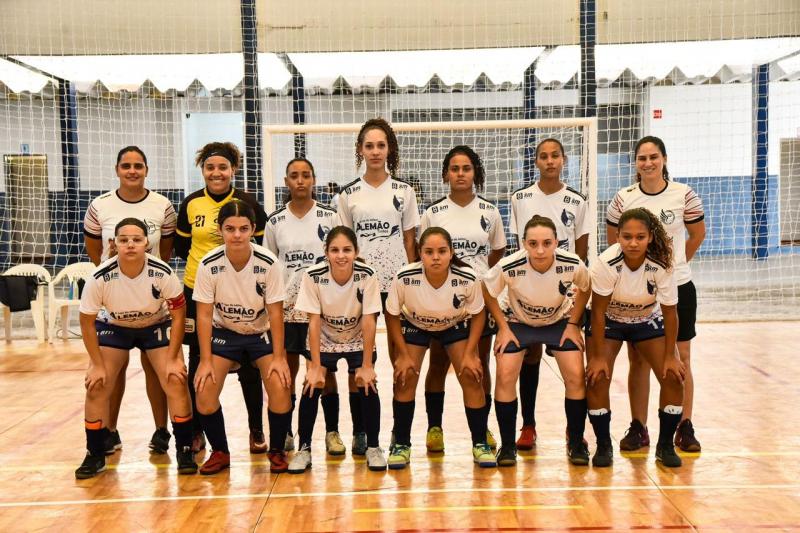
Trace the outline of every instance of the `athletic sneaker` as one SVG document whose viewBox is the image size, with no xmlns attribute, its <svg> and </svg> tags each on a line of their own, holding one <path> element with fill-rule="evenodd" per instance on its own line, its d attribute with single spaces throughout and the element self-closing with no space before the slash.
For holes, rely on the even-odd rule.
<svg viewBox="0 0 800 533">
<path fill-rule="evenodd" d="M 289 466 L 287 461 L 287 457 L 285 452 L 281 450 L 270 450 L 268 453 L 268 457 L 270 464 L 270 473 L 282 473 L 287 472 Z"/>
<path fill-rule="evenodd" d="M 642 425 L 640 421 L 633 419 L 625 435 L 620 442 L 620 449 L 626 451 L 634 451 L 650 445 L 649 433 L 646 426 Z"/>
<path fill-rule="evenodd" d="M 613 461 L 613 445 L 610 438 L 606 441 L 598 441 L 596 451 L 592 459 L 592 465 L 595 467 L 608 467 L 612 465 Z"/>
<path fill-rule="evenodd" d="M 368 448 L 367 441 L 367 437 L 365 432 L 360 432 L 353 435 L 351 450 L 353 456 L 364 456 L 366 453 Z"/>
<path fill-rule="evenodd" d="M 205 462 L 199 469 L 199 473 L 202 475 L 211 475 L 216 474 L 230 467 L 230 454 L 218 450 L 214 450 Z"/>
<path fill-rule="evenodd" d="M 677 454 L 671 442 L 666 445 L 657 445 L 656 450 L 656 462 L 661 462 L 663 466 L 673 468 L 682 466 L 682 460 Z"/>
<path fill-rule="evenodd" d="M 497 446 L 497 442 L 491 430 L 487 429 L 486 436 L 486 443 L 492 450 L 496 450 Z"/>
<path fill-rule="evenodd" d="M 288 466 L 288 473 L 293 474 L 301 474 L 312 467 L 311 449 L 308 446 L 304 445 L 300 450 L 295 453 Z"/>
<path fill-rule="evenodd" d="M 120 436 L 118 431 L 114 430 L 107 433 L 104 443 L 105 455 L 112 455 L 118 450 L 122 449 L 122 444 Z"/>
<path fill-rule="evenodd" d="M 536 445 L 537 435 L 535 425 L 524 425 L 521 429 L 520 437 L 518 439 L 516 443 L 516 448 L 520 450 L 531 450 Z"/>
<path fill-rule="evenodd" d="M 164 454 L 168 452 L 171 435 L 166 428 L 157 428 L 151 438 L 149 445 L 150 453 L 153 454 Z"/>
<path fill-rule="evenodd" d="M 410 462 L 410 457 L 411 453 L 410 446 L 398 444 L 394 444 L 391 448 L 388 460 L 388 469 L 404 469 Z"/>
<path fill-rule="evenodd" d="M 438 426 L 434 426 L 428 429 L 426 437 L 426 447 L 428 452 L 433 453 L 440 453 L 444 451 L 444 441 L 442 428 Z"/>
<path fill-rule="evenodd" d="M 249 437 L 249 445 L 251 454 L 261 454 L 266 453 L 268 448 L 263 430 L 251 430 Z"/>
<path fill-rule="evenodd" d="M 284 451 L 289 452 L 289 451 L 293 451 L 295 447 L 293 434 L 290 431 L 287 435 L 285 440 Z"/>
<path fill-rule="evenodd" d="M 176 453 L 177 469 L 179 474 L 196 474 L 198 467 L 194 459 L 194 455 L 190 447 L 186 446 L 182 450 L 178 450 Z"/>
<path fill-rule="evenodd" d="M 87 453 L 82 463 L 78 469 L 76 469 L 75 474 L 76 479 L 86 479 L 91 478 L 106 470 L 105 455 L 92 455 Z"/>
<path fill-rule="evenodd" d="M 497 461 L 489 445 L 485 443 L 480 443 L 473 446 L 472 451 L 474 463 L 478 464 L 482 468 L 491 468 L 497 466 Z"/>
<path fill-rule="evenodd" d="M 496 462 L 497 466 L 503 467 L 507 467 L 516 465 L 517 459 L 517 449 L 513 446 L 501 446 L 497 452 L 496 457 Z"/>
<path fill-rule="evenodd" d="M 692 422 L 688 419 L 681 421 L 675 433 L 674 444 L 680 448 L 683 452 L 701 452 L 701 446 L 698 440 L 696 439 Z"/>
<path fill-rule="evenodd" d="M 570 463 L 574 465 L 584 466 L 589 464 L 589 454 L 588 447 L 584 439 L 570 442 L 567 447 L 567 453 Z"/>
<path fill-rule="evenodd" d="M 329 455 L 336 456 L 340 456 L 346 454 L 346 449 L 338 431 L 332 431 L 326 433 L 325 442 L 326 450 Z"/>
<path fill-rule="evenodd" d="M 384 451 L 379 447 L 368 447 L 365 452 L 368 469 L 372 471 L 385 471 L 387 468 L 387 462 L 384 456 Z"/>
<path fill-rule="evenodd" d="M 191 449 L 193 453 L 198 453 L 206 448 L 206 442 L 204 434 L 201 430 L 193 434 Z"/>
</svg>

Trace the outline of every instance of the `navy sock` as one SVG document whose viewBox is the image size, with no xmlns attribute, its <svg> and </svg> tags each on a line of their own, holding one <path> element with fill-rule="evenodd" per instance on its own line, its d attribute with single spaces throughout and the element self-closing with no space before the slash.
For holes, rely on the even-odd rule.
<svg viewBox="0 0 800 533">
<path fill-rule="evenodd" d="M 201 415 L 203 429 L 205 433 L 213 451 L 220 451 L 225 453 L 229 453 L 222 407 L 220 406 L 216 412 L 206 415 Z"/>
<path fill-rule="evenodd" d="M 611 440 L 610 433 L 610 424 L 611 414 L 610 411 L 599 415 L 589 413 L 589 420 L 594 430 L 595 435 L 598 442 L 607 442 Z"/>
<path fill-rule="evenodd" d="M 520 373 L 520 405 L 523 421 L 523 425 L 536 426 L 535 414 L 536 398 L 538 389 L 539 379 L 540 361 L 534 364 L 530 364 L 523 362 Z"/>
<path fill-rule="evenodd" d="M 89 429 L 87 426 L 85 429 L 87 445 L 87 451 L 94 456 L 105 456 L 105 447 L 104 442 L 110 430 L 104 427 L 99 429 Z"/>
<path fill-rule="evenodd" d="M 585 424 L 587 412 L 587 402 L 585 398 L 578 400 L 565 398 L 564 402 L 565 412 L 567 420 L 567 429 L 570 441 L 582 440 L 585 429 Z"/>
<path fill-rule="evenodd" d="M 660 409 L 659 408 L 658 417 L 659 415 L 660 426 L 658 440 L 658 446 L 666 446 L 668 447 L 673 445 L 673 437 L 682 418 L 682 414 L 669 414 Z"/>
<path fill-rule="evenodd" d="M 367 439 L 367 447 L 379 447 L 380 417 L 380 400 L 378 394 L 370 390 L 369 395 L 365 394 L 364 389 L 360 389 L 360 391 L 355 394 L 359 395 L 359 404 L 361 408 L 362 416 L 364 422 Z"/>
<path fill-rule="evenodd" d="M 359 389 L 360 392 L 349 392 L 349 406 L 353 429 L 353 434 L 362 433 L 366 432 L 365 425 L 365 421 L 363 413 L 364 411 L 361 404 L 363 392 L 363 390 Z"/>
<path fill-rule="evenodd" d="M 509 402 L 503 402 L 495 399 L 495 410 L 498 422 L 500 433 L 502 446 L 507 447 L 511 447 L 515 446 L 515 429 L 517 414 L 517 398 Z"/>
<path fill-rule="evenodd" d="M 186 447 L 191 447 L 192 439 L 193 417 L 189 416 L 190 417 L 180 417 L 180 421 L 172 420 L 173 433 L 175 437 L 176 445 L 176 449 L 179 451 Z"/>
<path fill-rule="evenodd" d="M 338 391 L 334 393 L 327 393 L 321 396 L 321 402 L 325 420 L 326 432 L 338 431 L 339 413 L 340 404 Z"/>
<path fill-rule="evenodd" d="M 486 442 L 487 424 L 487 417 L 488 413 L 484 407 L 476 408 L 465 407 L 465 411 L 471 436 L 473 446 Z"/>
<path fill-rule="evenodd" d="M 270 450 L 283 451 L 285 446 L 286 435 L 290 429 L 292 412 L 288 411 L 284 413 L 276 413 L 268 409 L 268 414 Z"/>
<path fill-rule="evenodd" d="M 263 395 L 262 382 L 259 370 L 251 365 L 249 362 L 244 362 L 237 372 L 241 387 L 248 415 L 248 426 L 251 431 L 263 431 Z"/>
<path fill-rule="evenodd" d="M 425 392 L 425 398 L 426 410 L 428 421 L 428 429 L 435 427 L 442 427 L 442 420 L 443 416 L 445 392 L 441 391 L 442 392 Z"/>
<path fill-rule="evenodd" d="M 321 389 L 315 389 L 313 397 L 310 398 L 306 392 L 301 396 L 299 408 L 298 425 L 299 445 L 298 450 L 305 446 L 310 448 L 313 430 L 318 413 L 319 401 L 321 393 Z"/>
<path fill-rule="evenodd" d="M 394 429 L 396 444 L 411 446 L 410 435 L 411 427 L 413 420 L 415 405 L 415 401 L 402 402 L 393 399 Z"/>
</svg>

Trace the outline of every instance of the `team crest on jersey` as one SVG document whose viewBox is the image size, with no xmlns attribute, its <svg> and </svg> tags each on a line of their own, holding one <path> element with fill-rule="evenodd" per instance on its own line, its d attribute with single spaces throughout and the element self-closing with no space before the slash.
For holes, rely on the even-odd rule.
<svg viewBox="0 0 800 533">
<path fill-rule="evenodd" d="M 161 299 L 161 293 L 159 289 L 154 285 L 155 284 L 151 285 L 151 292 L 153 297 L 157 300 Z"/>
<path fill-rule="evenodd" d="M 256 290 L 257 294 L 261 297 L 263 297 L 265 293 L 265 284 L 258 282 L 256 282 Z"/>
<path fill-rule="evenodd" d="M 574 223 L 575 215 L 563 208 L 561 216 L 561 221 L 566 228 L 573 227 Z"/>
<path fill-rule="evenodd" d="M 356 290 L 356 298 L 359 303 L 363 303 L 363 290 L 359 288 L 359 289 Z"/>
<path fill-rule="evenodd" d="M 566 239 L 564 240 L 559 240 L 558 243 L 558 248 L 569 251 L 569 241 L 570 240 Z"/>
<path fill-rule="evenodd" d="M 661 219 L 662 223 L 667 225 L 672 224 L 675 220 L 675 213 L 671 210 L 666 210 L 662 209 L 660 213 L 659 218 Z"/>
<path fill-rule="evenodd" d="M 648 280 L 647 279 L 646 285 L 647 283 L 647 288 L 648 294 L 653 295 L 655 294 L 656 290 L 656 285 Z"/>
<path fill-rule="evenodd" d="M 622 269 L 622 265 L 616 265 L 616 272 L 619 273 L 620 273 Z"/>
<path fill-rule="evenodd" d="M 459 309 L 464 304 L 465 300 L 466 297 L 464 295 L 460 295 L 454 294 L 452 303 L 455 309 Z"/>
<path fill-rule="evenodd" d="M 393 205 L 398 212 L 402 212 L 403 208 L 403 198 L 398 198 L 395 194 L 393 197 Z"/>
<path fill-rule="evenodd" d="M 330 228 L 326 226 L 322 226 L 322 224 L 318 225 L 317 235 L 320 240 L 320 241 L 324 241 L 327 234 L 330 230 Z"/>
<path fill-rule="evenodd" d="M 491 229 L 491 225 L 489 221 L 482 215 L 481 214 L 480 223 L 481 227 L 484 231 L 488 233 Z"/>
<path fill-rule="evenodd" d="M 148 229 L 148 234 L 154 234 L 157 230 L 158 229 L 155 223 L 146 219 L 142 219 L 143 223 L 144 222 Z"/>
<path fill-rule="evenodd" d="M 571 291 L 570 290 L 573 282 L 569 282 L 565 283 L 563 281 L 559 280 L 559 292 L 561 295 L 568 296 Z"/>
</svg>

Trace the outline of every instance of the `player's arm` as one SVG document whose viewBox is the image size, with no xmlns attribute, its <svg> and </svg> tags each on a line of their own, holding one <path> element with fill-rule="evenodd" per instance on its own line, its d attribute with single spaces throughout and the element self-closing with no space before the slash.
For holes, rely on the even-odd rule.
<svg viewBox="0 0 800 533">
<path fill-rule="evenodd" d="M 688 233 L 688 237 L 685 246 L 685 253 L 687 262 L 692 259 L 704 240 L 706 235 L 706 228 L 704 219 L 697 222 L 685 225 Z"/>
<path fill-rule="evenodd" d="M 607 222 L 606 225 L 606 233 L 608 246 L 610 246 L 617 243 L 617 226 L 612 225 Z M 587 239 L 587 247 L 588 245 L 588 237 Z M 577 248 L 577 241 L 576 246 Z"/>
<path fill-rule="evenodd" d="M 491 250 L 488 257 L 488 265 L 491 269 L 498 261 L 504 257 L 507 247 L 504 247 L 499 249 Z"/>
<path fill-rule="evenodd" d="M 611 295 L 604 296 L 592 291 L 591 330 L 592 336 L 591 343 L 593 348 L 587 366 L 586 378 L 590 385 L 593 385 L 600 380 L 609 378 L 610 374 L 610 363 L 607 356 L 605 331 L 606 319 L 606 311 L 611 299 Z"/>
<path fill-rule="evenodd" d="M 97 387 L 102 387 L 106 385 L 106 372 L 100 349 L 98 337 L 95 327 L 95 321 L 98 313 L 89 314 L 81 312 L 79 316 L 81 330 L 83 342 L 90 359 L 90 364 L 85 377 L 85 385 L 88 390 L 92 390 Z"/>
<path fill-rule="evenodd" d="M 417 258 L 416 243 L 416 228 L 411 228 L 411 229 L 403 231 L 403 244 L 406 252 L 408 263 L 414 262 Z"/>
<path fill-rule="evenodd" d="M 174 233 L 166 238 L 162 237 L 159 242 L 159 256 L 163 261 L 168 262 L 171 258 L 172 251 L 174 244 Z"/>
<path fill-rule="evenodd" d="M 96 265 L 99 265 L 101 261 L 102 251 L 102 238 L 96 238 L 87 236 L 89 235 L 84 235 L 84 240 L 86 252 L 90 259 L 90 261 Z"/>
<path fill-rule="evenodd" d="M 589 235 L 585 234 L 577 238 L 575 242 L 575 252 L 581 259 L 585 263 L 587 259 L 588 253 L 588 249 Z M 616 228 L 614 231 L 616 241 Z M 609 240 L 609 246 L 611 243 Z"/>
</svg>

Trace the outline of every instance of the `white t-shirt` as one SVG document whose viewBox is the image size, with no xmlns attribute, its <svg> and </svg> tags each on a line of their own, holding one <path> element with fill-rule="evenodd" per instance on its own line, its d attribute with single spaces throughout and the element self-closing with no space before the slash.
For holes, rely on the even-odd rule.
<svg viewBox="0 0 800 533">
<path fill-rule="evenodd" d="M 484 283 L 488 291 L 494 298 L 498 298 L 504 288 L 508 288 L 506 313 L 509 321 L 522 323 L 534 327 L 550 325 L 569 317 L 573 307 L 576 288 L 587 293 L 589 289 L 589 272 L 580 258 L 576 254 L 562 250 L 556 250 L 553 264 L 546 272 L 540 273 L 531 266 L 527 251 L 523 249 L 501 259 L 484 277 Z"/>
<path fill-rule="evenodd" d="M 275 254 L 283 262 L 286 290 L 286 298 L 284 302 L 284 318 L 287 323 L 308 322 L 308 317 L 303 313 L 295 310 L 294 305 L 297 298 L 303 270 L 316 264 L 324 259 L 324 241 L 329 231 L 338 224 L 338 217 L 335 210 L 325 205 L 315 202 L 312 208 L 301 218 L 294 215 L 288 207 L 291 201 L 286 206 L 269 215 L 265 230 L 263 245 Z"/>
<path fill-rule="evenodd" d="M 461 207 L 446 196 L 430 205 L 423 214 L 420 225 L 420 233 L 430 227 L 442 227 L 450 233 L 455 253 L 480 275 L 489 270 L 488 258 L 491 251 L 505 248 L 507 244 L 501 216 L 498 209 L 490 202 L 476 195 L 472 202 L 466 206 Z"/>
<path fill-rule="evenodd" d="M 590 269 L 593 292 L 603 296 L 612 295 L 606 313 L 608 318 L 618 322 L 631 323 L 642 323 L 661 316 L 660 304 L 667 305 L 676 305 L 678 301 L 677 285 L 675 276 L 672 270 L 668 270 L 648 256 L 642 266 L 635 271 L 631 271 L 624 261 L 624 256 L 619 244 L 614 244 L 604 251 L 592 264 Z"/>
<path fill-rule="evenodd" d="M 169 309 L 178 308 L 185 304 L 181 282 L 168 264 L 147 253 L 144 269 L 136 278 L 128 278 L 121 271 L 116 257 L 107 260 L 100 264 L 86 281 L 81 298 L 79 309 L 81 313 L 89 315 L 97 314 L 98 320 L 109 324 L 131 328 L 143 328 L 164 322 L 170 319 Z"/>
<path fill-rule="evenodd" d="M 329 264 L 325 260 L 322 264 L 306 269 L 303 273 L 296 308 L 307 313 L 321 315 L 321 352 L 332 353 L 351 352 L 363 350 L 362 316 L 377 313 L 382 309 L 377 275 L 373 269 L 361 262 L 354 262 L 352 278 L 344 285 L 339 285 L 331 275 Z"/>
<path fill-rule="evenodd" d="M 520 247 L 524 236 L 524 228 L 528 221 L 535 215 L 545 216 L 551 219 L 556 227 L 559 248 L 575 253 L 575 241 L 579 238 L 590 233 L 593 221 L 589 220 L 587 199 L 579 192 L 565 185 L 559 191 L 549 194 L 544 193 L 537 182 L 527 187 L 514 191 L 511 195 L 511 202 L 509 226 L 510 231 L 518 236 Z"/>
<path fill-rule="evenodd" d="M 474 270 L 467 267 L 458 267 L 451 265 L 446 281 L 438 289 L 431 286 L 424 273 L 424 267 L 420 261 L 408 265 L 399 271 L 392 281 L 386 304 L 387 313 L 398 316 L 402 315 L 405 319 L 417 328 L 428 331 L 443 331 L 479 313 L 485 307 L 480 283 Z"/>
<path fill-rule="evenodd" d="M 642 207 L 647 208 L 660 219 L 672 241 L 673 255 L 673 266 L 678 285 L 682 285 L 691 281 L 691 270 L 686 258 L 685 248 L 686 244 L 686 225 L 699 222 L 704 219 L 704 213 L 702 201 L 692 188 L 685 184 L 667 180 L 667 185 L 661 192 L 654 194 L 644 193 L 638 183 L 618 191 L 608 206 L 606 220 L 609 225 L 616 227 L 623 212 L 628 209 Z"/>
<path fill-rule="evenodd" d="M 415 193 L 412 187 L 404 182 L 390 177 L 377 187 L 370 186 L 362 177 L 345 186 L 340 194 L 337 212 L 343 224 L 353 229 L 357 236 L 360 254 L 379 276 L 380 290 L 384 292 L 388 290 L 393 275 L 408 262 L 403 242 L 403 232 L 414 228 L 419 225 L 419 216 Z"/>
<path fill-rule="evenodd" d="M 232 266 L 225 252 L 225 244 L 210 251 L 202 258 L 198 267 L 192 299 L 197 302 L 213 304 L 213 325 L 242 334 L 260 334 L 268 331 L 270 326 L 267 305 L 283 301 L 285 297 L 283 269 L 275 255 L 266 248 L 250 243 L 252 252 L 247 264 L 238 273 Z"/>
<path fill-rule="evenodd" d="M 125 218 L 133 217 L 143 221 L 148 227 L 148 243 L 147 253 L 158 256 L 160 239 L 174 236 L 176 227 L 177 215 L 171 202 L 164 196 L 156 192 L 148 191 L 146 196 L 138 202 L 128 202 L 121 199 L 116 191 L 110 191 L 99 196 L 92 201 L 84 217 L 84 234 L 91 238 L 102 239 L 102 250 L 101 261 L 108 259 L 109 249 L 108 240 L 114 238 L 115 225 Z"/>
</svg>

